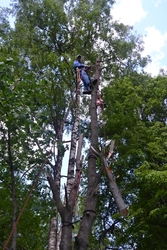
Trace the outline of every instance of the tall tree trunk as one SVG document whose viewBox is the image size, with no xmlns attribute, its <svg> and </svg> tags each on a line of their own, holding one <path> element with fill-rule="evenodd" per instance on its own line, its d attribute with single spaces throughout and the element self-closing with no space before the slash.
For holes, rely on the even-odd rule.
<svg viewBox="0 0 167 250">
<path fill-rule="evenodd" d="M 67 196 L 69 197 L 70 192 L 73 186 L 75 176 L 74 175 L 75 160 L 76 154 L 76 147 L 78 136 L 78 132 L 80 116 L 80 87 L 78 84 L 76 95 L 76 101 L 75 106 L 76 104 L 75 111 L 75 119 L 74 124 L 72 129 L 71 138 L 71 146 L 70 150 L 69 159 L 67 183 Z"/>
<path fill-rule="evenodd" d="M 96 216 L 96 211 L 95 213 L 97 198 L 96 191 L 99 179 L 97 178 L 96 169 L 96 156 L 90 146 L 88 162 L 88 185 L 86 198 L 85 211 L 84 211 L 80 227 L 78 234 L 75 239 L 75 244 L 74 249 L 77 250 L 87 250 L 88 246 L 88 242 L 94 220 Z M 91 105 L 90 109 L 91 117 L 91 144 L 94 148 L 98 148 L 98 126 L 97 117 L 96 104 L 98 85 L 98 81 L 97 84 L 93 86 L 93 88 L 91 98 Z M 100 65 L 96 64 L 96 73 L 95 75 L 97 80 L 99 80 L 99 66 Z"/>
<path fill-rule="evenodd" d="M 12 189 L 11 188 L 12 192 L 12 202 L 13 208 L 12 223 L 12 227 L 14 230 L 12 236 L 11 248 L 12 250 L 16 250 L 17 233 L 17 229 L 15 225 L 17 217 L 16 216 L 17 212 L 17 208 L 16 193 L 16 186 L 15 182 L 14 169 L 12 155 L 11 142 L 11 138 L 9 130 L 8 131 L 8 155 L 10 170 L 11 179 Z"/>
<path fill-rule="evenodd" d="M 59 135 L 57 139 L 59 140 L 58 144 L 59 142 L 58 148 L 57 157 L 55 165 L 53 169 L 54 171 L 54 179 L 56 187 L 58 193 L 60 194 L 60 191 L 61 177 L 62 162 L 63 160 L 63 154 L 60 144 L 61 146 L 62 138 L 63 140 L 62 130 L 61 132 L 60 130 Z"/>
<path fill-rule="evenodd" d="M 72 248 L 72 223 L 74 212 L 75 201 L 75 197 L 77 192 L 77 188 L 79 188 L 75 185 L 75 181 L 76 177 L 74 176 L 74 172 L 76 160 L 76 148 L 78 136 L 78 131 L 80 115 L 80 85 L 79 87 L 78 85 L 76 94 L 75 111 L 75 119 L 71 135 L 71 146 L 69 158 L 68 175 L 67 179 L 66 198 L 66 203 L 62 219 L 62 234 L 60 246 L 60 250 L 67 250 L 67 249 L 71 250 Z"/>
<path fill-rule="evenodd" d="M 77 136 L 79 121 L 79 97 L 78 97 L 74 124 L 72 134 L 72 144 L 71 148 L 70 155 L 71 162 L 69 163 L 68 174 L 68 182 L 67 180 L 68 194 L 66 189 L 66 201 L 64 206 L 60 198 L 60 193 L 57 192 L 55 183 L 51 175 L 48 172 L 48 180 L 53 193 L 53 196 L 56 202 L 58 210 L 60 214 L 62 222 L 62 234 L 60 246 L 60 250 L 72 250 L 72 222 L 75 203 L 76 195 L 78 188 L 79 182 L 76 181 L 80 178 L 79 177 L 78 171 L 81 171 L 81 164 L 82 160 L 80 160 L 81 144 L 80 145 L 77 162 L 77 166 L 76 173 L 74 179 L 74 168 L 76 149 Z M 86 250 L 88 246 L 88 242 L 94 220 L 96 216 L 95 212 L 97 199 L 96 194 L 98 183 L 100 179 L 96 172 L 96 156 L 93 151 L 90 146 L 88 162 L 88 189 L 86 199 L 85 210 L 82 219 L 80 228 L 77 236 L 75 239 L 75 243 L 74 250 Z M 94 148 L 98 149 L 98 127 L 96 105 L 97 93 L 98 87 L 98 83 L 93 86 L 90 112 L 91 112 L 91 146 Z M 96 79 L 99 80 L 99 64 L 96 64 Z M 77 96 L 79 93 L 77 90 Z"/>
<path fill-rule="evenodd" d="M 78 136 L 79 117 L 80 111 L 79 113 L 80 101 L 80 88 L 78 87 L 76 95 L 76 100 L 75 119 L 71 136 L 71 146 L 69 158 L 68 175 L 66 191 L 66 196 L 65 205 L 63 206 L 61 201 L 60 198 L 60 191 L 59 193 L 60 183 L 59 184 L 58 182 L 59 178 L 59 173 L 57 169 L 61 167 L 55 168 L 56 174 L 56 182 L 54 182 L 50 174 L 48 174 L 48 180 L 50 184 L 53 194 L 55 200 L 57 204 L 58 212 L 59 212 L 61 217 L 62 223 L 61 235 L 60 250 L 71 250 L 72 248 L 72 225 L 73 213 L 75 202 L 75 196 L 77 188 L 77 186 L 75 186 L 75 181 L 76 177 L 74 175 L 75 162 L 77 138 Z"/>
</svg>

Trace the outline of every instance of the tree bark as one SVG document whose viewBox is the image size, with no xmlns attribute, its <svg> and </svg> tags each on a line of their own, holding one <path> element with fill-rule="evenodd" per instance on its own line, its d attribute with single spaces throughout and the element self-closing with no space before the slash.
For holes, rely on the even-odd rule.
<svg viewBox="0 0 167 250">
<path fill-rule="evenodd" d="M 103 160 L 107 176 L 108 180 L 108 182 L 109 186 L 114 198 L 120 212 L 120 215 L 123 216 L 127 216 L 129 211 L 129 207 L 125 204 L 121 194 L 118 188 L 116 181 L 116 179 L 112 172 L 109 168 L 107 162 L 105 158 L 103 158 Z"/>
<path fill-rule="evenodd" d="M 75 119 L 71 135 L 71 146 L 69 158 L 68 175 L 67 183 L 67 187 L 65 188 L 66 196 L 65 205 L 62 205 L 62 203 L 60 199 L 60 194 L 59 189 L 60 185 L 59 178 L 59 171 L 57 171 L 61 168 L 58 166 L 58 170 L 55 169 L 56 173 L 55 179 L 56 178 L 55 184 L 50 174 L 48 174 L 48 180 L 50 184 L 53 194 L 55 200 L 57 204 L 58 211 L 60 214 L 62 222 L 60 248 L 60 250 L 71 250 L 72 248 L 72 222 L 75 203 L 75 197 L 78 189 L 78 185 L 76 185 L 77 171 L 76 169 L 76 175 L 74 175 L 75 164 L 76 160 L 75 161 L 76 151 L 76 147 L 78 135 L 79 120 L 80 110 L 79 112 L 80 104 L 80 88 L 78 85 L 76 96 L 76 101 L 75 106 L 76 104 L 75 115 Z M 55 165 L 58 165 L 58 161 L 57 164 Z"/>
<path fill-rule="evenodd" d="M 57 191 L 60 195 L 60 191 L 61 177 L 62 162 L 63 160 L 63 153 L 61 148 L 58 148 L 57 157 L 54 168 L 53 167 L 54 173 L 54 179 Z M 58 137 L 58 138 L 61 144 L 61 142 L 63 137 L 62 132 L 61 130 Z"/>
<path fill-rule="evenodd" d="M 57 228 L 57 219 L 58 218 L 54 217 L 52 218 L 51 218 L 50 222 L 49 235 L 49 239 L 48 250 L 56 250 L 57 240 L 57 234 L 56 236 Z"/>
<path fill-rule="evenodd" d="M 60 246 L 62 233 L 62 230 L 61 227 L 57 236 L 57 241 L 56 250 L 60 250 Z"/>
<path fill-rule="evenodd" d="M 78 131 L 80 115 L 80 87 L 78 84 L 76 95 L 76 99 L 75 106 L 76 104 L 75 113 L 75 119 L 71 135 L 71 146 L 69 158 L 68 175 L 66 193 L 66 200 L 63 214 L 62 219 L 62 234 L 60 246 L 60 250 L 67 250 L 67 249 L 71 250 L 72 248 L 72 221 L 73 219 L 75 202 L 77 191 L 78 186 L 76 184 L 76 177 L 74 174 L 75 165 L 76 159 L 75 160 L 76 154 L 76 148 L 78 136 Z M 76 171 L 76 176 L 77 174 L 77 169 Z"/>
<path fill-rule="evenodd" d="M 78 234 L 75 239 L 75 243 L 74 248 L 76 250 L 85 250 L 88 248 L 88 244 L 89 238 L 94 220 L 96 216 L 96 211 L 95 213 L 97 199 L 96 190 L 98 183 L 98 179 L 96 173 L 96 156 L 93 151 L 91 147 L 90 146 L 88 161 L 88 188 L 86 198 L 85 210 L 84 211 L 80 227 Z M 97 119 L 96 104 L 98 85 L 98 81 L 97 84 L 93 86 L 93 88 L 91 98 L 91 105 L 90 109 L 91 117 L 91 145 L 95 148 L 99 147 L 98 146 L 98 124 Z M 97 80 L 99 80 L 99 66 L 100 65 L 96 64 L 96 71 L 95 75 Z"/>
<path fill-rule="evenodd" d="M 75 203 L 77 191 L 78 191 L 80 174 L 82 162 L 80 158 L 81 154 L 81 142 L 79 142 L 78 149 L 76 169 L 76 173 L 74 178 L 74 168 L 76 149 L 76 145 L 78 133 L 79 119 L 79 91 L 77 91 L 77 105 L 75 115 L 75 119 L 71 139 L 72 142 L 70 154 L 70 160 L 68 171 L 68 176 L 66 192 L 66 200 L 65 205 L 62 204 L 59 191 L 57 189 L 57 185 L 49 173 L 47 177 L 50 184 L 57 207 L 58 211 L 60 214 L 62 222 L 62 234 L 60 246 L 60 250 L 72 250 L 72 222 Z M 86 250 L 88 246 L 88 242 L 92 227 L 93 222 L 96 216 L 95 212 L 96 204 L 96 191 L 99 179 L 100 179 L 96 172 L 96 156 L 93 151 L 90 146 L 88 161 L 88 189 L 86 199 L 85 209 L 78 234 L 76 238 L 75 243 L 74 250 Z M 91 115 L 91 144 L 94 148 L 98 148 L 98 127 L 96 107 L 97 92 L 98 88 L 98 83 L 93 86 L 91 104 L 91 109 L 90 107 Z M 96 64 L 96 79 L 99 79 L 99 64 Z"/>
<path fill-rule="evenodd" d="M 16 187 L 14 171 L 13 161 L 11 145 L 11 138 L 9 130 L 8 131 L 8 160 L 10 168 L 11 182 L 12 189 L 11 187 L 12 195 L 12 200 L 13 208 L 12 223 L 12 227 L 14 230 L 12 236 L 11 248 L 12 250 L 16 250 L 17 233 L 16 223 L 17 215 L 17 209 L 16 192 Z"/>
<path fill-rule="evenodd" d="M 76 100 L 75 115 L 75 119 L 74 124 L 72 129 L 71 138 L 71 145 L 69 157 L 68 173 L 67 182 L 67 197 L 69 197 L 70 192 L 73 186 L 75 176 L 74 175 L 75 161 L 76 151 L 76 147 L 78 135 L 79 122 L 80 116 L 80 87 L 78 82 L 78 85 L 76 95 Z"/>
<path fill-rule="evenodd" d="M 101 160 L 103 167 L 105 170 L 107 175 L 108 183 L 109 186 L 114 198 L 120 212 L 121 216 L 127 216 L 129 211 L 129 207 L 125 205 L 124 201 L 120 192 L 117 185 L 115 176 L 113 174 L 109 167 L 106 159 L 102 154 L 97 151 L 92 147 L 92 149 L 95 153 L 95 154 L 101 158 Z M 107 155 L 107 159 L 108 158 L 112 155 L 112 150 L 113 152 L 112 146 L 112 144 L 110 150 L 108 157 Z"/>
</svg>

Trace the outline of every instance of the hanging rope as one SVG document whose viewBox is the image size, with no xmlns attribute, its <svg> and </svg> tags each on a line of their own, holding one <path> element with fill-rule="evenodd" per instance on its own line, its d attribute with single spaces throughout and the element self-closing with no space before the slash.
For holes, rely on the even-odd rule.
<svg viewBox="0 0 167 250">
<path fill-rule="evenodd" d="M 45 165 L 47 162 L 49 157 L 50 157 L 52 150 L 55 145 L 56 141 L 62 130 L 65 122 L 68 116 L 73 104 L 75 100 L 74 95 L 75 97 L 75 93 L 74 93 L 71 101 L 69 105 L 65 116 L 62 122 L 59 130 L 55 138 L 52 147 L 51 145 L 49 152 L 51 152 L 47 155 L 45 160 L 39 171 L 37 176 L 27 198 L 24 204 L 16 221 L 6 242 L 3 248 L 3 250 L 7 250 L 6 249 L 13 234 L 22 215 L 26 207 L 28 202 L 35 187 L 36 186 L 40 176 L 43 170 Z M 77 88 L 76 93 L 78 92 L 79 86 L 80 81 L 77 85 Z"/>
</svg>

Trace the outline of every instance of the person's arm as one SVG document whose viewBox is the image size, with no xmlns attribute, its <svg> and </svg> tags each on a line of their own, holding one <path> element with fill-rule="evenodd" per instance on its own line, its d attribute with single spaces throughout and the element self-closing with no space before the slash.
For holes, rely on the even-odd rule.
<svg viewBox="0 0 167 250">
<path fill-rule="evenodd" d="M 78 66 L 79 69 L 84 68 L 84 64 L 81 63 L 77 61 L 74 61 L 74 66 L 75 70 Z"/>
</svg>

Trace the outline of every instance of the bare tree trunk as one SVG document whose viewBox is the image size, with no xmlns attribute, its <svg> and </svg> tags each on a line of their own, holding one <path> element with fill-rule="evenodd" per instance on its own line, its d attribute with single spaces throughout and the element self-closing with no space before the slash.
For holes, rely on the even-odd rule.
<svg viewBox="0 0 167 250">
<path fill-rule="evenodd" d="M 17 229 L 15 225 L 17 217 L 16 216 L 17 212 L 17 208 L 16 193 L 16 186 L 15 182 L 14 169 L 12 155 L 11 142 L 10 133 L 8 130 L 8 159 L 10 160 L 8 160 L 10 168 L 11 182 L 12 186 L 11 191 L 12 189 L 12 200 L 13 208 L 12 223 L 12 227 L 14 230 L 12 236 L 11 248 L 12 250 L 16 250 L 17 233 Z"/>
<path fill-rule="evenodd" d="M 76 100 L 75 119 L 71 136 L 71 147 L 69 159 L 68 175 L 67 184 L 67 188 L 65 188 L 65 205 L 63 205 L 60 198 L 60 194 L 58 184 L 60 185 L 59 181 L 58 183 L 59 177 L 59 172 L 60 166 L 56 166 L 59 168 L 54 170 L 58 172 L 56 172 L 56 182 L 55 182 L 50 174 L 48 174 L 48 180 L 50 184 L 53 194 L 55 200 L 57 205 L 58 211 L 60 213 L 62 226 L 61 231 L 61 233 L 60 250 L 72 250 L 72 224 L 73 214 L 75 202 L 75 197 L 77 190 L 78 186 L 76 184 L 75 186 L 75 181 L 76 177 L 74 175 L 75 162 L 76 150 L 77 139 L 78 135 L 79 117 L 80 94 L 79 87 L 76 94 Z"/>
<path fill-rule="evenodd" d="M 57 233 L 57 218 L 55 217 L 53 218 L 51 218 L 50 223 L 49 235 L 49 239 L 48 250 L 56 250 L 57 238 L 56 231 Z"/>
<path fill-rule="evenodd" d="M 79 171 L 81 171 L 82 160 L 80 159 L 81 153 L 81 142 L 79 142 L 78 154 L 77 155 L 76 173 L 74 178 L 74 167 L 76 151 L 76 145 L 78 133 L 79 119 L 79 92 L 77 92 L 77 105 L 75 115 L 75 119 L 72 134 L 72 142 L 70 156 L 70 161 L 69 165 L 68 172 L 67 188 L 65 188 L 66 196 L 65 205 L 61 202 L 60 194 L 57 190 L 56 184 L 52 176 L 48 173 L 47 177 L 55 199 L 58 211 L 60 214 L 62 222 L 62 234 L 60 246 L 60 250 L 72 250 L 72 233 L 73 215 L 75 203 L 76 195 L 78 190 L 79 184 Z M 96 172 L 96 156 L 90 146 L 88 162 L 88 189 L 86 199 L 85 210 L 83 214 L 81 225 L 77 236 L 75 240 L 75 250 L 86 250 L 88 246 L 88 242 L 92 227 L 93 222 L 96 216 L 95 212 L 96 204 L 96 191 L 99 180 L 99 177 Z M 96 106 L 96 101 L 97 95 L 98 83 L 93 86 L 92 94 L 91 107 L 91 144 L 94 148 L 98 148 L 98 128 Z M 96 79 L 99 79 L 99 68 L 97 63 L 96 66 Z"/>
<path fill-rule="evenodd" d="M 61 227 L 57 235 L 57 241 L 56 250 L 60 250 L 60 246 L 62 234 L 62 230 Z"/>
<path fill-rule="evenodd" d="M 54 174 L 54 179 L 56 187 L 58 193 L 60 194 L 60 190 L 61 176 L 62 163 L 63 159 L 63 153 L 61 147 L 61 145 L 60 147 L 62 140 L 63 136 L 62 135 L 62 131 L 60 131 L 58 138 L 60 144 L 59 146 L 58 144 L 58 149 L 56 162 L 54 168 L 53 166 Z"/>
<path fill-rule="evenodd" d="M 73 186 L 75 176 L 74 175 L 75 160 L 76 154 L 76 147 L 78 136 L 79 121 L 80 117 L 80 86 L 78 86 L 76 96 L 76 102 L 75 115 L 75 119 L 74 124 L 72 129 L 71 138 L 71 146 L 70 150 L 69 159 L 67 183 L 67 197 L 69 197 L 70 192 Z"/>
<path fill-rule="evenodd" d="M 14 228 L 15 227 L 15 229 L 13 233 L 12 238 L 11 248 L 12 250 L 16 250 L 17 233 L 17 227 L 16 229 L 15 225 L 17 217 L 16 218 L 17 210 L 16 194 L 15 185 L 15 179 L 13 171 L 11 172 L 12 184 L 12 197 L 13 209 L 12 224 L 12 228 Z"/>
<path fill-rule="evenodd" d="M 96 211 L 95 213 L 97 198 L 96 191 L 99 179 L 97 178 L 96 169 L 96 156 L 91 148 L 90 148 L 89 152 L 88 165 L 88 186 L 86 198 L 85 211 L 84 211 L 80 227 L 78 234 L 75 239 L 75 244 L 74 249 L 77 250 L 87 250 L 89 238 L 94 220 L 96 216 Z M 97 83 L 93 88 L 91 98 L 91 106 L 90 110 L 91 116 L 91 145 L 95 148 L 99 147 L 98 146 L 98 124 L 97 119 L 96 104 L 98 85 L 98 81 Z M 95 74 L 97 81 L 99 78 L 99 68 L 97 63 L 96 66 L 96 74 Z"/>
</svg>

